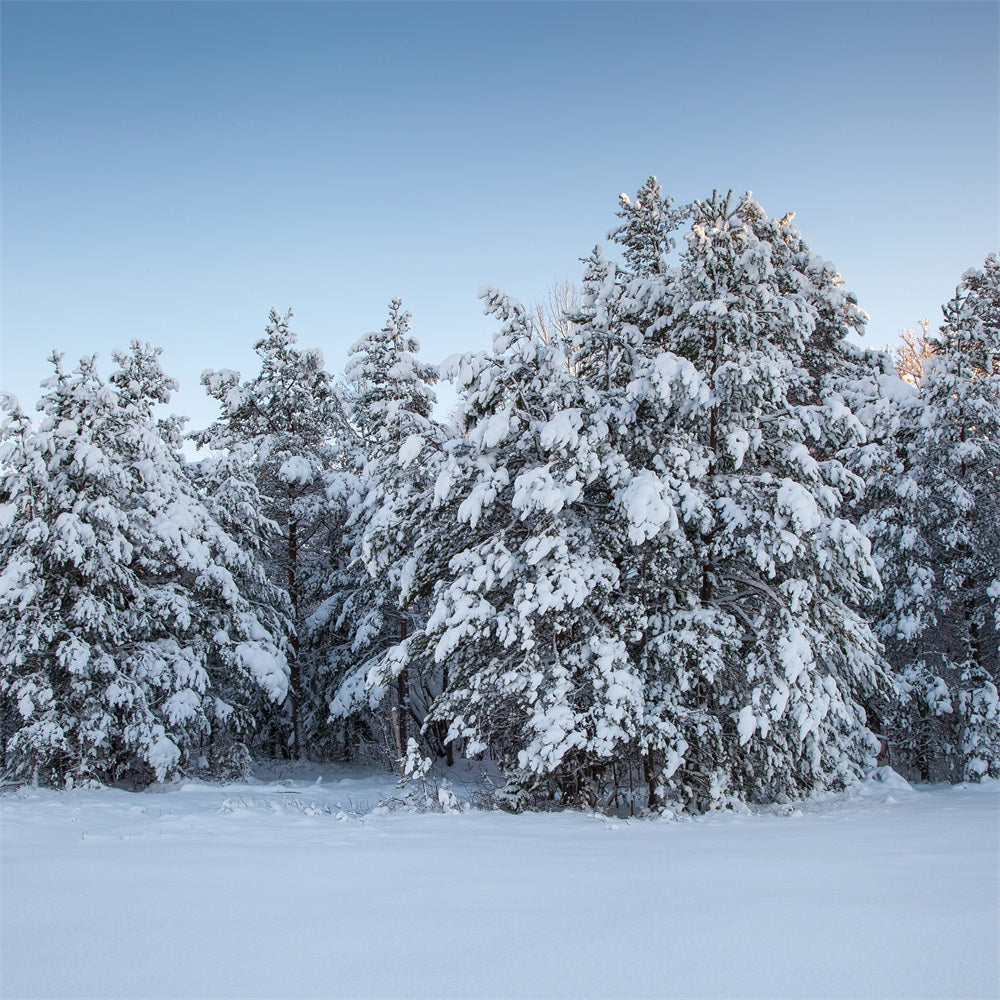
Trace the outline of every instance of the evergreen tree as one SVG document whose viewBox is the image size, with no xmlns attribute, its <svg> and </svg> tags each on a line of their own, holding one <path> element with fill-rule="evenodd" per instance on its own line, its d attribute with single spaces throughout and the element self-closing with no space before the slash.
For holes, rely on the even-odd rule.
<svg viewBox="0 0 1000 1000">
<path fill-rule="evenodd" d="M 430 536 L 437 557 L 422 562 L 414 586 L 435 598 L 426 629 L 383 662 L 424 651 L 448 666 L 449 684 L 430 712 L 473 752 L 489 750 L 520 792 L 595 803 L 614 801 L 623 776 L 639 765 L 654 807 L 671 798 L 698 810 L 725 802 L 728 795 L 768 799 L 846 784 L 873 758 L 874 743 L 861 705 L 884 684 L 876 640 L 850 606 L 879 585 L 867 541 L 841 511 L 861 482 L 832 454 L 861 428 L 835 387 L 859 360 L 841 341 L 852 316 L 829 269 L 814 258 L 785 220 L 773 224 L 752 200 L 699 202 L 679 265 L 667 261 L 679 216 L 652 181 L 621 213 L 626 266 L 618 268 L 597 251 L 588 259 L 572 364 L 535 334 L 525 311 L 496 291 L 485 292 L 487 307 L 503 324 L 490 354 L 465 358 L 456 371 L 460 391 L 459 432 L 435 485 L 436 511 Z M 819 328 L 834 356 L 820 364 Z"/>
<path fill-rule="evenodd" d="M 841 514 L 842 503 L 856 493 L 861 483 L 831 453 L 860 428 L 841 399 L 822 385 L 824 376 L 849 362 L 823 288 L 825 271 L 785 221 L 774 225 L 748 196 L 734 206 L 726 198 L 695 204 L 693 225 L 670 295 L 670 311 L 656 330 L 655 346 L 691 363 L 708 388 L 708 399 L 682 419 L 696 441 L 681 504 L 691 557 L 658 605 L 677 609 L 647 651 L 654 673 L 672 694 L 661 702 L 694 710 L 679 780 L 701 801 L 711 800 L 728 787 L 740 794 L 769 797 L 842 784 L 857 776 L 869 757 L 871 742 L 861 701 L 872 696 L 881 683 L 880 658 L 868 627 L 848 606 L 879 583 L 865 538 Z M 822 327 L 827 342 L 822 366 L 816 365 L 817 331 Z"/>
<path fill-rule="evenodd" d="M 632 274 L 645 277 L 664 274 L 667 268 L 667 258 L 676 246 L 675 232 L 689 213 L 689 206 L 677 206 L 671 196 L 664 196 L 656 177 L 650 177 L 640 188 L 634 200 L 623 193 L 619 197 L 619 208 L 617 214 L 621 222 L 609 232 L 608 237 L 619 244 Z"/>
<path fill-rule="evenodd" d="M 618 541 L 600 527 L 609 514 L 595 502 L 600 488 L 604 500 L 616 500 L 604 481 L 601 452 L 608 428 L 584 398 L 588 387 L 571 376 L 559 342 L 544 343 L 523 307 L 495 289 L 484 289 L 485 310 L 501 322 L 491 353 L 466 356 L 455 364 L 454 374 L 462 396 L 456 420 L 461 437 L 451 442 L 434 487 L 435 507 L 408 593 L 431 593 L 432 611 L 424 629 L 384 661 L 390 666 L 409 656 L 430 656 L 448 670 L 443 692 L 432 707 L 427 723 L 446 727 L 449 741 L 464 741 L 468 755 L 488 751 L 509 777 L 508 797 L 519 803 L 538 796 L 597 804 L 603 792 L 603 773 L 636 736 L 643 695 L 628 659 L 624 637 L 630 627 L 630 608 L 613 599 L 619 576 L 609 551 Z"/>
<path fill-rule="evenodd" d="M 256 566 L 260 575 L 261 599 L 285 620 L 286 654 L 291 651 L 292 608 L 286 590 L 272 581 L 269 571 L 271 549 L 280 535 L 280 528 L 266 516 L 267 503 L 260 494 L 254 473 L 254 456 L 246 445 L 232 451 L 215 452 L 188 466 L 194 482 L 209 513 L 233 542 L 239 552 Z M 253 751 L 272 758 L 287 751 L 287 736 L 281 702 L 258 700 L 253 707 L 254 729 Z"/>
<path fill-rule="evenodd" d="M 944 307 L 944 319 L 921 387 L 924 405 L 910 458 L 912 475 L 920 491 L 921 506 L 917 526 L 933 561 L 934 579 L 927 595 L 929 623 L 922 636 L 925 666 L 922 687 L 931 699 L 938 699 L 937 714 L 949 717 L 953 742 L 951 748 L 957 777 L 977 781 L 982 775 L 1000 776 L 1000 702 L 996 693 L 1000 674 L 998 619 L 1000 603 L 996 552 L 1000 549 L 1000 278 L 1000 260 L 991 255 L 982 269 L 966 272 L 954 298 Z"/>
<path fill-rule="evenodd" d="M 920 384 L 904 384 L 892 369 L 892 359 L 882 355 L 880 371 L 858 385 L 857 396 L 870 429 L 869 442 L 856 454 L 867 483 L 862 527 L 871 538 L 886 592 L 869 610 L 897 682 L 898 696 L 886 717 L 890 758 L 905 773 L 926 780 L 963 780 L 996 773 L 1000 730 L 996 692 L 998 679 L 996 557 L 999 511 L 996 480 L 998 464 L 998 303 L 996 257 L 989 258 L 983 270 L 967 272 L 953 300 L 945 308 L 945 321 L 938 336 L 929 339 Z"/>
<path fill-rule="evenodd" d="M 5 762 L 12 773 L 48 783 L 164 779 L 181 768 L 225 767 L 252 732 L 254 703 L 284 696 L 287 684 L 284 617 L 276 610 L 262 568 L 224 532 L 201 501 L 177 449 L 177 423 L 155 421 L 152 407 L 167 400 L 175 384 L 159 370 L 158 351 L 134 341 L 130 354 L 116 354 L 118 368 L 106 384 L 89 357 L 68 374 L 54 354 L 55 375 L 47 382 L 37 426 L 14 406 L 6 419 L 0 450 L 5 569 L 0 590 L 0 691 L 20 721 L 5 748 Z"/>
<path fill-rule="evenodd" d="M 865 490 L 851 505 L 863 533 L 871 540 L 873 557 L 884 588 L 862 603 L 862 611 L 883 645 L 886 660 L 892 668 L 893 691 L 876 707 L 877 724 L 889 762 L 906 776 L 916 773 L 927 781 L 943 738 L 940 718 L 942 682 L 927 669 L 923 644 L 928 629 L 936 623 L 933 594 L 936 560 L 921 525 L 924 515 L 924 495 L 911 466 L 924 410 L 923 399 L 913 386 L 902 381 L 889 354 L 868 350 L 863 370 L 843 388 L 853 410 L 866 429 L 865 439 L 848 450 L 845 461 L 865 481 Z"/>
<path fill-rule="evenodd" d="M 295 629 L 290 652 L 291 674 L 287 709 L 290 726 L 286 747 L 293 757 L 302 757 L 308 748 L 302 725 L 303 712 L 315 715 L 315 706 L 304 707 L 302 702 L 308 679 L 303 678 L 299 649 L 300 635 L 318 597 L 309 589 L 316 565 L 329 558 L 321 545 L 330 540 L 327 530 L 326 473 L 337 461 L 335 443 L 344 433 L 342 408 L 332 377 L 324 368 L 322 353 L 318 349 L 301 350 L 290 326 L 291 312 L 282 317 L 272 309 L 264 335 L 254 346 L 261 361 L 259 374 L 244 383 L 236 371 L 206 371 L 201 378 L 209 395 L 219 402 L 221 411 L 218 421 L 195 437 L 198 445 L 249 457 L 253 478 L 267 518 L 279 528 L 269 544 L 269 564 L 273 582 L 287 593 Z"/>
<path fill-rule="evenodd" d="M 358 444 L 357 472 L 343 476 L 339 496 L 351 495 L 344 531 L 350 559 L 334 566 L 325 586 L 328 596 L 311 619 L 311 646 L 326 650 L 325 667 L 340 685 L 332 706 L 335 717 L 349 718 L 367 703 L 373 708 L 387 688 L 393 688 L 390 727 L 398 760 L 405 758 L 411 723 L 420 729 L 428 701 L 427 677 L 411 677 L 410 667 L 402 662 L 382 683 L 366 687 L 369 672 L 389 647 L 406 640 L 415 625 L 421 623 L 422 607 L 402 597 L 414 566 L 422 532 L 421 512 L 427 510 L 430 471 L 442 442 L 443 430 L 430 416 L 436 398 L 431 387 L 437 376 L 436 368 L 418 360 L 419 344 L 410 332 L 411 317 L 397 298 L 390 303 L 388 320 L 381 330 L 363 336 L 352 346 L 344 376 L 353 388 L 349 419 L 356 432 Z"/>
</svg>

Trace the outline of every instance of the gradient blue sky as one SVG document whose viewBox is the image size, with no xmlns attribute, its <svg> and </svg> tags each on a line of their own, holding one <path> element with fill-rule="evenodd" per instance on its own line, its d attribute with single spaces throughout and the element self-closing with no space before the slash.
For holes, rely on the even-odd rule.
<svg viewBox="0 0 1000 1000">
<path fill-rule="evenodd" d="M 183 383 L 174 408 L 202 426 L 215 414 L 197 382 L 203 367 L 255 368 L 252 346 L 271 306 L 292 307 L 302 344 L 323 348 L 330 369 L 339 370 L 355 337 L 382 324 L 389 298 L 402 296 L 429 361 L 487 344 L 492 331 L 474 296 L 480 284 L 497 284 L 526 301 L 542 297 L 551 281 L 580 276 L 579 262 L 613 225 L 617 197 L 654 173 L 679 201 L 706 196 L 715 188 L 751 189 L 772 216 L 791 210 L 811 247 L 836 264 L 871 316 L 868 341 L 881 346 L 926 315 L 935 323 L 962 272 L 998 248 L 998 5 L 994 3 L 196 3 L 7 3 L 2 3 L 2 346 L 0 384 L 32 408 L 50 349 L 103 355 L 137 336 L 165 347 L 165 367 Z"/>
</svg>

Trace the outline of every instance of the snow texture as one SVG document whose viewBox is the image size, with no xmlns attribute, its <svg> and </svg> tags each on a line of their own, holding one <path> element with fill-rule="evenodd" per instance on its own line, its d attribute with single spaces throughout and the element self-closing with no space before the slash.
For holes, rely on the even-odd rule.
<svg viewBox="0 0 1000 1000">
<path fill-rule="evenodd" d="M 2 995 L 8 997 L 595 997 L 988 997 L 1000 989 L 997 947 L 1000 782 L 913 789 L 891 772 L 878 772 L 855 792 L 755 814 L 715 815 L 695 821 L 624 821 L 575 812 L 521 815 L 453 809 L 443 814 L 391 810 L 379 800 L 396 792 L 390 780 L 330 766 L 319 773 L 273 771 L 246 785 L 179 784 L 164 792 L 22 790 L 2 796 Z"/>
</svg>

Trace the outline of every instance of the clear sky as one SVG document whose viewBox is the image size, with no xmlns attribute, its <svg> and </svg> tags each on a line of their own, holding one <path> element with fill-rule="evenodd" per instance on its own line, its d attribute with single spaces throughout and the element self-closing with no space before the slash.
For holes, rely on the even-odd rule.
<svg viewBox="0 0 1000 1000">
<path fill-rule="evenodd" d="M 339 370 L 354 338 L 382 324 L 390 297 L 403 297 L 428 360 L 487 345 L 492 331 L 474 295 L 481 284 L 497 284 L 526 301 L 543 297 L 552 281 L 580 277 L 580 261 L 613 224 L 617 197 L 654 173 L 679 202 L 707 196 L 716 188 L 751 189 L 771 216 L 791 210 L 812 249 L 835 263 L 871 317 L 868 341 L 881 346 L 926 315 L 934 324 L 963 271 L 998 248 L 998 3 L 795 3 L 55 3 L 2 3 L 2 346 L 0 384 L 33 408 L 49 350 L 102 355 L 138 336 L 165 347 L 164 366 L 183 383 L 174 407 L 202 426 L 215 414 L 197 382 L 206 366 L 254 371 L 252 348 L 271 307 L 293 307 L 301 342 L 324 350 L 330 370 Z"/>
</svg>

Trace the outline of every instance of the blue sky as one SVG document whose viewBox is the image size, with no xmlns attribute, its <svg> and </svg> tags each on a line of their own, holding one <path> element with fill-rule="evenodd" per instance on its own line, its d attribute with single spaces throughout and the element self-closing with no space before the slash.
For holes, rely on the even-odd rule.
<svg viewBox="0 0 1000 1000">
<path fill-rule="evenodd" d="M 581 259 L 613 224 L 617 198 L 653 173 L 679 201 L 708 196 L 714 188 L 751 189 L 770 215 L 792 212 L 812 249 L 836 264 L 871 316 L 868 341 L 881 346 L 926 315 L 935 323 L 962 272 L 998 248 L 998 15 L 996 3 L 222 3 L 49 3 L 2 3 L 2 386 L 33 407 L 49 350 L 102 355 L 138 336 L 165 347 L 165 367 L 183 382 L 175 407 L 201 426 L 214 415 L 197 382 L 206 366 L 254 371 L 252 348 L 271 306 L 293 308 L 302 344 L 323 348 L 330 368 L 338 371 L 354 338 L 382 324 L 390 297 L 403 297 L 428 360 L 487 345 L 492 329 L 474 296 L 480 284 L 498 284 L 524 300 L 540 299 L 554 280 L 579 277 Z"/>
</svg>

